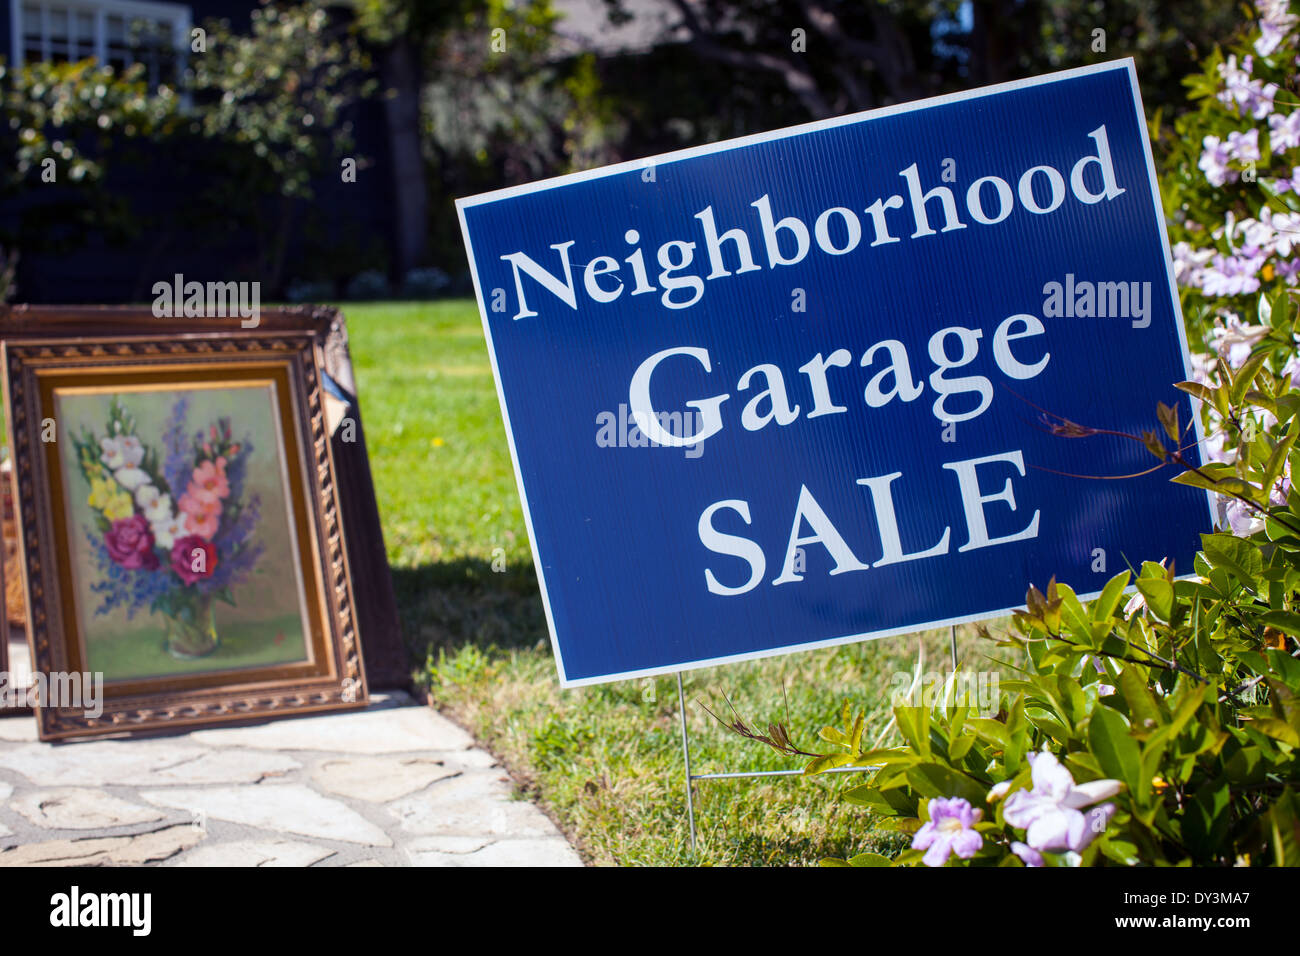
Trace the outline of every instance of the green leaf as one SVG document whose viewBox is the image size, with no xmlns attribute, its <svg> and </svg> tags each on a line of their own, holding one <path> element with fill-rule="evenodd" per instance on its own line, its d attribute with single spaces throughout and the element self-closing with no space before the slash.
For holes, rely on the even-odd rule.
<svg viewBox="0 0 1300 956">
<path fill-rule="evenodd" d="M 964 735 L 953 740 L 949 747 L 949 759 L 954 762 L 960 762 L 969 752 L 974 744 L 976 739 L 973 735 Z"/>
<path fill-rule="evenodd" d="M 1132 792 L 1136 792 L 1141 774 L 1141 753 L 1137 742 L 1130 736 L 1126 719 L 1115 710 L 1103 705 L 1096 708 L 1090 718 L 1088 730 L 1089 744 L 1103 771 L 1109 776 L 1125 783 Z"/>
<path fill-rule="evenodd" d="M 1269 610 L 1259 615 L 1257 619 L 1260 624 L 1273 627 L 1295 637 L 1300 638 L 1300 614 L 1281 610 Z"/>
<path fill-rule="evenodd" d="M 848 861 L 849 865 L 855 867 L 893 867 L 894 863 L 891 859 L 879 854 L 869 852 L 865 852 L 851 857 Z"/>
<path fill-rule="evenodd" d="M 1250 722 L 1250 726 L 1254 727 L 1268 736 L 1294 748 L 1300 748 L 1300 732 L 1283 720 L 1275 717 L 1257 717 Z"/>
<path fill-rule="evenodd" d="M 1157 407 L 1157 417 L 1164 428 L 1166 433 L 1174 442 L 1178 442 L 1180 434 L 1178 410 L 1176 406 L 1170 406 L 1160 401 Z"/>
<path fill-rule="evenodd" d="M 930 724 L 930 711 L 929 707 L 898 706 L 893 711 L 897 725 L 906 742 L 924 757 L 929 758 L 931 751 L 929 726 Z"/>
<path fill-rule="evenodd" d="M 1090 610 L 1092 619 L 1099 622 L 1107 620 L 1113 616 L 1123 596 L 1124 589 L 1128 586 L 1131 576 L 1130 572 L 1126 570 L 1116 575 L 1109 580 L 1099 596 L 1093 602 Z"/>
<path fill-rule="evenodd" d="M 1291 867 L 1300 866 L 1300 803 L 1290 788 L 1286 788 L 1269 812 L 1270 840 L 1274 854 L 1273 865 Z"/>
<path fill-rule="evenodd" d="M 1268 358 L 1270 349 L 1262 348 L 1252 354 L 1241 367 L 1233 378 L 1230 389 L 1229 396 L 1233 405 L 1240 404 L 1246 392 L 1253 383 L 1264 363 Z"/>
<path fill-rule="evenodd" d="M 1174 609 L 1174 587 L 1170 582 L 1160 579 L 1141 578 L 1137 582 L 1137 587 L 1146 600 L 1147 606 L 1160 621 L 1168 622 L 1172 620 Z"/>
<path fill-rule="evenodd" d="M 917 813 L 917 800 L 899 789 L 881 790 L 870 784 L 864 784 L 844 792 L 841 797 L 849 802 L 870 808 L 878 817 L 915 817 Z"/>
<path fill-rule="evenodd" d="M 1252 485 L 1242 479 L 1234 477 L 1227 477 L 1212 479 L 1196 472 L 1186 471 L 1169 479 L 1174 483 L 1216 492 L 1224 494 L 1249 494 L 1254 490 Z"/>
<path fill-rule="evenodd" d="M 943 764 L 933 763 L 921 763 L 907 769 L 907 781 L 917 793 L 930 798 L 945 797 L 961 797 L 967 799 L 972 805 L 979 806 L 984 803 L 987 789 L 969 776 Z"/>
<path fill-rule="evenodd" d="M 1223 534 L 1208 534 L 1201 536 L 1204 555 L 1212 566 L 1227 569 L 1251 590 L 1255 590 L 1257 581 L 1262 573 L 1263 563 L 1262 555 L 1257 547 L 1235 536 Z"/>
<path fill-rule="evenodd" d="M 1200 383 L 1187 381 L 1185 382 L 1176 383 L 1175 387 L 1184 392 L 1191 395 L 1199 400 L 1208 404 L 1213 404 L 1213 394 L 1211 389 Z"/>
<path fill-rule="evenodd" d="M 1132 721 L 1140 727 L 1157 726 L 1161 721 L 1161 715 L 1155 697 L 1151 694 L 1147 680 L 1139 671 L 1138 665 L 1128 664 L 1120 671 L 1119 686 L 1129 707 Z"/>
<path fill-rule="evenodd" d="M 804 775 L 814 775 L 830 769 L 847 765 L 855 759 L 857 755 L 846 753 L 821 756 L 814 759 L 804 768 Z"/>
</svg>

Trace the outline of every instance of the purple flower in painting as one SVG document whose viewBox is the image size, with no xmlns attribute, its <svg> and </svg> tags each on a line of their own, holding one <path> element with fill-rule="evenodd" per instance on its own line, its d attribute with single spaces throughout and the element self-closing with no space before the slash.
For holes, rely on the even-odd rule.
<svg viewBox="0 0 1300 956">
<path fill-rule="evenodd" d="M 962 859 L 970 859 L 981 848 L 984 838 L 973 828 L 982 816 L 982 811 L 972 807 L 968 801 L 962 798 L 937 798 L 929 802 L 930 819 L 916 832 L 911 848 L 927 850 L 923 858 L 925 865 L 932 867 L 944 866 L 952 853 Z"/>
<path fill-rule="evenodd" d="M 90 584 L 91 591 L 103 599 L 95 611 L 96 616 L 105 616 L 120 606 L 125 612 L 129 621 L 142 610 L 151 606 L 153 602 L 173 586 L 174 580 L 169 569 L 160 567 L 150 570 L 143 568 L 127 572 L 110 557 L 102 535 L 87 530 L 87 540 L 98 579 Z"/>
<path fill-rule="evenodd" d="M 130 517 L 116 520 L 104 535 L 104 542 L 110 557 L 115 564 L 127 569 L 140 569 L 153 570 L 158 567 L 159 559 L 153 550 L 154 540 L 148 521 L 141 515 L 136 514 Z"/>
<path fill-rule="evenodd" d="M 182 395 L 175 402 L 164 428 L 163 441 L 165 452 L 163 475 L 169 490 L 176 496 L 185 490 L 192 466 L 185 429 L 189 400 L 188 396 Z"/>
</svg>

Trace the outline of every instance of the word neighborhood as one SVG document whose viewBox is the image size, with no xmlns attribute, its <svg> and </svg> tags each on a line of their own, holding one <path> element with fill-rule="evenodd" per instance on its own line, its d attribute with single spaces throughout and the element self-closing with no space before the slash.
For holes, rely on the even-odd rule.
<svg viewBox="0 0 1300 956">
<path fill-rule="evenodd" d="M 962 220 L 954 192 L 942 183 L 925 190 L 916 162 L 899 172 L 907 193 L 878 198 L 864 209 L 873 238 L 867 249 L 900 242 L 909 228 L 911 240 L 967 229 L 970 223 L 991 227 L 1009 219 L 1018 201 L 1028 212 L 1039 216 L 1055 213 L 1065 206 L 1067 194 L 1086 206 L 1116 199 L 1127 191 L 1117 183 L 1106 127 L 1102 125 L 1089 134 L 1095 151 L 1079 158 L 1067 176 L 1049 164 L 1030 167 L 1020 176 L 1015 191 L 1004 178 L 988 174 L 973 181 L 965 192 L 965 205 L 969 222 Z M 688 273 L 696 259 L 697 242 L 675 239 L 661 243 L 655 255 L 660 289 L 651 283 L 638 229 L 628 228 L 623 241 L 634 250 L 622 259 L 631 272 L 627 278 L 618 257 L 600 254 L 587 262 L 582 272 L 582 290 L 592 302 L 603 306 L 618 301 L 632 281 L 631 296 L 659 293 L 662 306 L 676 310 L 691 308 L 705 297 L 705 282 L 761 271 L 749 230 L 739 225 L 720 233 L 711 204 L 695 214 L 710 269 L 705 275 Z M 838 257 L 858 251 L 864 238 L 864 225 L 856 209 L 843 206 L 829 207 L 816 216 L 811 233 L 806 223 L 793 215 L 778 219 L 768 193 L 749 204 L 756 210 L 764 255 L 769 269 L 799 265 L 810 254 L 813 244 L 825 255 Z M 500 256 L 511 265 L 518 305 L 516 321 L 539 315 L 529 303 L 524 282 L 525 275 L 569 308 L 578 311 L 579 301 L 570 255 L 575 239 L 552 243 L 563 278 L 520 250 Z M 727 267 L 723 243 L 731 244 L 739 264 L 734 272 Z M 942 227 L 935 230 L 931 212 L 941 217 Z"/>
</svg>

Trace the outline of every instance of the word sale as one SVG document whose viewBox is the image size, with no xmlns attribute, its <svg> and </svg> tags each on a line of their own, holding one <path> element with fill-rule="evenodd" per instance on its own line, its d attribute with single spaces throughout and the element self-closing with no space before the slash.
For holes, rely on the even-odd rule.
<svg viewBox="0 0 1300 956">
<path fill-rule="evenodd" d="M 856 479 L 856 483 L 868 489 L 879 535 L 874 565 L 864 561 L 845 538 L 805 484 L 800 487 L 780 574 L 769 583 L 774 587 L 803 580 L 802 548 L 819 544 L 833 561 L 831 576 L 949 554 L 953 528 L 945 526 L 932 545 L 907 552 L 901 539 L 894 494 L 894 483 L 904 475 L 899 471 L 882 476 Z M 1038 509 L 1020 530 L 997 536 L 991 535 L 985 509 L 996 503 L 1016 513 L 1017 507 L 1010 471 L 1026 476 L 1022 452 L 1017 451 L 943 464 L 941 468 L 953 472 L 965 519 L 966 541 L 955 549 L 960 553 L 1038 537 L 1040 514 Z M 735 560 L 720 565 L 726 572 L 705 568 L 704 577 L 708 592 L 723 596 L 741 595 L 756 588 L 766 576 L 767 563 L 762 544 L 740 534 L 722 530 L 716 525 L 724 519 L 728 527 L 753 524 L 749 501 L 741 499 L 724 499 L 711 504 L 703 510 L 697 525 L 699 540 L 711 552 L 741 561 L 748 567 L 748 577 L 739 583 L 725 583 L 740 580 Z M 985 490 L 997 486 L 997 478 L 1005 479 L 1000 491 Z M 994 476 L 981 482 L 981 473 Z M 930 510 L 929 502 L 917 504 Z M 805 523 L 812 534 L 804 534 Z"/>
</svg>

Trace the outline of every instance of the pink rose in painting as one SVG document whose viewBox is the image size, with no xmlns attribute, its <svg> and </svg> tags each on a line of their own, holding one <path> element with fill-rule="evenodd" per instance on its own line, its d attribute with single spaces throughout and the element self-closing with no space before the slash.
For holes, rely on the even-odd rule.
<svg viewBox="0 0 1300 956">
<path fill-rule="evenodd" d="M 216 547 L 198 535 L 190 535 L 179 539 L 174 543 L 170 557 L 171 568 L 187 586 L 212 575 L 217 565 L 218 559 Z"/>
<path fill-rule="evenodd" d="M 104 536 L 105 545 L 113 562 L 124 568 L 154 570 L 159 566 L 159 559 L 153 550 L 154 540 L 148 521 L 139 514 L 116 520 Z"/>
</svg>

